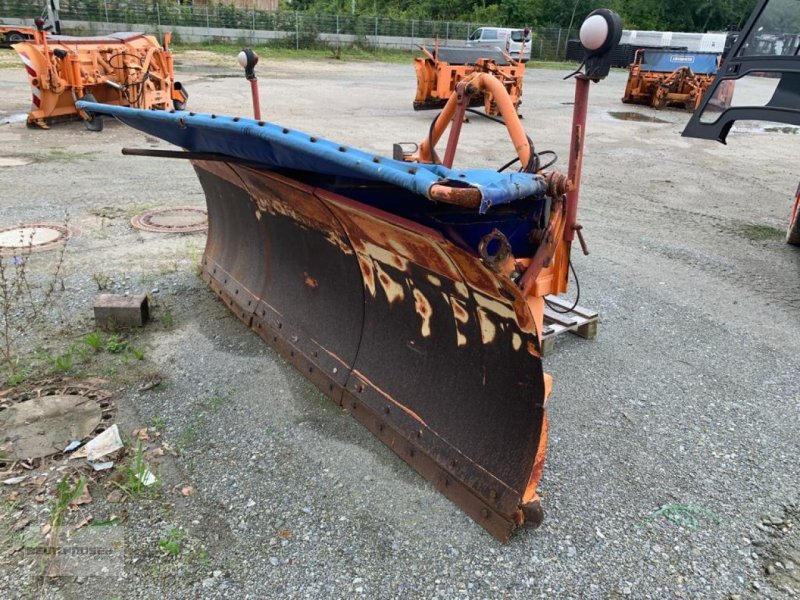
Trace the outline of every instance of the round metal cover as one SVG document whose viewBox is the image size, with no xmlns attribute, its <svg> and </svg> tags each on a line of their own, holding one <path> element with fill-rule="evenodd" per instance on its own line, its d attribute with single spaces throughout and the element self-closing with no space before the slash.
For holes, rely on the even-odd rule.
<svg viewBox="0 0 800 600">
<path fill-rule="evenodd" d="M 23 224 L 13 227 L 0 228 L 0 255 L 7 255 L 28 252 L 39 252 L 53 249 L 65 243 L 72 235 L 73 231 L 65 225 L 45 223 L 35 223 L 31 224 Z"/>
<path fill-rule="evenodd" d="M 0 167 L 10 167 L 23 166 L 29 164 L 33 162 L 33 160 L 13 157 L 0 157 Z"/>
<path fill-rule="evenodd" d="M 170 233 L 187 233 L 203 231 L 207 229 L 208 220 L 206 210 L 192 207 L 179 207 L 175 208 L 152 210 L 133 217 L 131 221 L 132 226 L 143 231 Z"/>
<path fill-rule="evenodd" d="M 68 444 L 75 440 L 83 441 L 103 431 L 112 424 L 114 411 L 109 392 L 90 385 L 78 384 L 62 384 L 42 387 L 19 393 L 13 392 L 0 400 L 0 443 L 6 452 L 0 459 L 0 469 L 8 468 L 8 462 L 22 461 L 35 468 L 42 458 L 52 455 L 60 455 Z"/>
</svg>

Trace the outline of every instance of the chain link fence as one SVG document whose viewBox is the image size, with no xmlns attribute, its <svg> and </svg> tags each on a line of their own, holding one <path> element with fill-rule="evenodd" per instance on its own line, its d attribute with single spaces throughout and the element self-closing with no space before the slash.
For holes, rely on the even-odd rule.
<svg viewBox="0 0 800 600">
<path fill-rule="evenodd" d="M 92 24 L 108 24 L 145 27 L 154 33 L 173 29 L 178 40 L 184 38 L 180 28 L 191 28 L 191 41 L 219 42 L 262 41 L 298 48 L 347 43 L 376 47 L 389 47 L 413 50 L 423 41 L 439 38 L 440 44 L 464 44 L 472 31 L 479 27 L 493 25 L 481 23 L 391 19 L 382 17 L 350 15 L 325 15 L 307 12 L 267 11 L 220 4 L 197 6 L 175 2 L 149 2 L 118 0 L 62 0 L 60 15 L 62 21 L 87 23 L 87 28 L 93 31 L 99 29 Z M 568 37 L 566 28 L 533 29 L 531 47 L 533 59 L 560 60 L 565 59 Z M 31 19 L 40 16 L 40 9 L 30 0 L 0 0 L 0 17 Z M 272 35 L 254 36 L 254 32 L 266 32 Z"/>
</svg>

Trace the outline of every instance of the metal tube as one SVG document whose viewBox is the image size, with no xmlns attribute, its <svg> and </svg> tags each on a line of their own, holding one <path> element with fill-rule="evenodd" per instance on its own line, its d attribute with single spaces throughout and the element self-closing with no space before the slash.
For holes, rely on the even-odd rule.
<svg viewBox="0 0 800 600">
<path fill-rule="evenodd" d="M 250 79 L 253 106 L 254 116 L 255 120 L 261 120 L 261 112 L 259 92 L 257 81 L 257 78 Z"/>
<path fill-rule="evenodd" d="M 580 185 L 588 104 L 590 81 L 585 75 L 579 75 L 575 77 L 576 82 L 573 115 L 572 132 L 570 145 L 569 164 L 568 174 L 572 188 L 567 194 L 566 217 L 564 239 L 570 243 L 574 238 L 574 226 L 576 222 Z"/>
</svg>

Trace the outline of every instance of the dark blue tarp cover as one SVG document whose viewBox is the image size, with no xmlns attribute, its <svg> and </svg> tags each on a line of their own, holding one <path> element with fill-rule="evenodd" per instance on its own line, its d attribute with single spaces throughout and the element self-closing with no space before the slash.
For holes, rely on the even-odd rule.
<svg viewBox="0 0 800 600">
<path fill-rule="evenodd" d="M 454 183 L 479 189 L 482 195 L 480 212 L 484 213 L 493 206 L 532 196 L 541 197 L 547 187 L 542 177 L 523 173 L 499 173 L 495 171 L 474 169 L 463 170 L 449 169 L 441 165 L 402 162 L 369 153 L 272 123 L 228 116 L 216 116 L 178 111 L 145 110 L 88 102 L 77 102 L 78 109 L 111 116 L 130 126 L 193 152 L 217 154 L 239 158 L 271 168 L 291 169 L 329 175 L 378 181 L 395 185 L 429 198 L 429 188 L 435 183 Z"/>
<path fill-rule="evenodd" d="M 717 74 L 717 62 L 718 54 L 712 53 L 701 53 L 653 50 L 645 50 L 640 69 L 644 71 L 661 72 L 670 73 L 683 66 L 689 67 L 696 74 Z"/>
</svg>

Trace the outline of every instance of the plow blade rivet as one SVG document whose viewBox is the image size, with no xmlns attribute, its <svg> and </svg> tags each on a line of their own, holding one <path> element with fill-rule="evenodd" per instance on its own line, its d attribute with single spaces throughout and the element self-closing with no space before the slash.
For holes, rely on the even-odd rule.
<svg viewBox="0 0 800 600">
<path fill-rule="evenodd" d="M 338 368 L 333 366 L 332 371 L 333 374 L 337 374 L 338 372 Z"/>
<path fill-rule="evenodd" d="M 416 432 L 416 436 L 417 438 L 421 438 L 423 433 L 421 429 Z"/>
<path fill-rule="evenodd" d="M 308 371 L 310 372 L 308 373 L 313 373 L 313 366 L 309 366 Z"/>
<path fill-rule="evenodd" d="M 387 406 L 385 407 L 384 407 L 383 411 L 385 414 L 389 414 L 390 410 L 391 409 Z"/>
<path fill-rule="evenodd" d="M 481 511 L 482 516 L 487 519 L 489 518 L 489 510 L 485 508 L 484 507 Z"/>
</svg>

